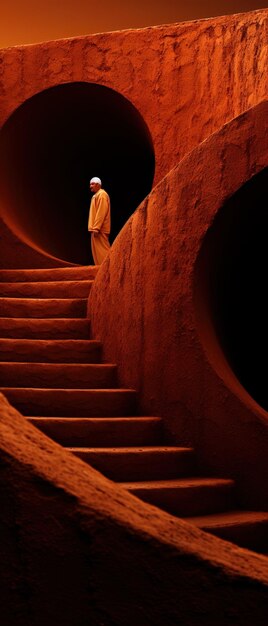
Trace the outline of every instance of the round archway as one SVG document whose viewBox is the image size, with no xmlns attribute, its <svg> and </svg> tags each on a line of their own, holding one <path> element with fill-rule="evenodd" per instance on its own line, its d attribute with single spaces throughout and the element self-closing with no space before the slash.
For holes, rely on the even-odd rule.
<svg viewBox="0 0 268 626">
<path fill-rule="evenodd" d="M 268 167 L 250 180 L 227 201 L 217 215 L 205 238 L 198 263 L 198 269 L 196 277 L 196 285 L 199 303 L 203 298 L 203 304 L 220 346 L 232 370 L 242 385 L 260 406 L 268 411 L 268 391 L 266 367 L 268 344 L 268 311 L 266 287 L 267 283 L 268 251 L 267 239 L 268 227 Z"/>
<path fill-rule="evenodd" d="M 89 239 L 87 224 L 90 199 L 89 180 L 92 176 L 99 176 L 111 198 L 112 212 L 112 242 L 129 217 L 152 188 L 154 173 L 154 151 L 150 132 L 140 113 L 125 97 L 108 87 L 91 83 L 75 82 L 50 88 L 32 97 L 21 105 L 11 116 L 2 128 L 0 135 L 0 171 L 1 211 L 4 221 L 19 237 L 34 247 L 63 260 L 74 263 L 87 264 L 91 262 Z"/>
</svg>

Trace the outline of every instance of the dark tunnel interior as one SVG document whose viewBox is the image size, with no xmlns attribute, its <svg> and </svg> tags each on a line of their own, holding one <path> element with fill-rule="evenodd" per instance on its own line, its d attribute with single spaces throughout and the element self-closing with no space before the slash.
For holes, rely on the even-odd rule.
<svg viewBox="0 0 268 626">
<path fill-rule="evenodd" d="M 11 116 L 2 128 L 0 135 L 0 205 L 2 217 L 6 223 L 18 236 L 44 251 L 66 261 L 79 264 L 92 264 L 87 223 L 90 200 L 89 179 L 96 175 L 102 179 L 103 187 L 111 197 L 112 227 L 110 238 L 111 244 L 129 217 L 152 188 L 154 173 L 154 151 L 151 136 L 147 126 L 137 109 L 123 96 L 110 88 L 93 83 L 75 82 L 50 88 L 34 96 L 21 105 Z"/>
<path fill-rule="evenodd" d="M 228 200 L 219 212 L 206 236 L 199 261 L 198 286 L 206 300 L 206 310 L 212 322 L 222 349 L 234 373 L 244 387 L 259 405 L 268 410 L 267 358 L 268 350 L 268 309 L 266 289 L 267 284 L 268 250 L 267 238 L 268 232 L 268 167 L 251 179 Z M 200 291 L 199 300 L 202 295 Z"/>
</svg>

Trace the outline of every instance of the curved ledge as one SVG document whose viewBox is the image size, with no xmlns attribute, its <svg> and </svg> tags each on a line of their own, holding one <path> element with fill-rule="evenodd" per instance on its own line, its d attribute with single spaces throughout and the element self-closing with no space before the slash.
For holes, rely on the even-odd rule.
<svg viewBox="0 0 268 626">
<path fill-rule="evenodd" d="M 221 208 L 240 188 L 268 166 L 268 102 L 264 101 L 224 126 L 183 159 L 152 191 L 123 229 L 98 274 L 90 298 L 90 312 L 93 334 L 104 342 L 106 357 L 118 363 L 122 383 L 140 390 L 142 410 L 152 414 L 160 414 L 165 418 L 167 430 L 172 438 L 196 445 L 201 465 L 209 471 L 223 472 L 236 478 L 242 502 L 248 506 L 267 508 L 268 496 L 267 481 L 260 479 L 267 473 L 268 433 L 268 415 L 244 389 L 231 368 L 219 339 L 219 331 L 213 323 L 211 300 L 208 293 L 205 264 L 201 267 L 199 260 L 207 234 Z"/>
<path fill-rule="evenodd" d="M 0 415 L 1 479 L 2 502 L 0 514 L 1 538 L 1 556 L 4 574 L 1 580 L 2 597 L 1 612 L 15 623 L 18 610 L 29 621 L 36 614 L 41 626 L 55 620 L 70 626 L 76 623 L 102 623 L 105 615 L 105 623 L 152 623 L 157 626 L 182 620 L 186 624 L 206 623 L 227 626 L 231 615 L 236 624 L 243 626 L 264 622 L 267 615 L 267 593 L 268 577 L 267 558 L 253 553 L 206 534 L 190 525 L 138 500 L 49 439 L 12 408 L 1 393 L 0 400 Z M 28 593 L 21 594 L 21 580 Z"/>
</svg>

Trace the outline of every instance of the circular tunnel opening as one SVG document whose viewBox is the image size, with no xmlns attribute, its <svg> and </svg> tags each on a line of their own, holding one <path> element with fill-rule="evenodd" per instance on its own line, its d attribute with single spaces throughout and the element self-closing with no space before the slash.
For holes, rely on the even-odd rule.
<svg viewBox="0 0 268 626">
<path fill-rule="evenodd" d="M 268 228 L 268 168 L 265 168 L 242 187 L 227 201 L 217 215 L 205 238 L 199 260 L 196 281 L 199 302 L 203 301 L 207 317 L 213 326 L 215 334 L 229 365 L 241 384 L 260 406 L 268 411 L 268 392 L 266 363 L 268 346 L 268 312 L 266 288 L 267 284 L 268 250 L 267 238 Z"/>
<path fill-rule="evenodd" d="M 75 82 L 53 87 L 39 93 L 23 103 L 9 118 L 0 132 L 0 209 L 3 220 L 19 237 L 37 249 L 66 261 L 79 264 L 92 264 L 87 224 L 90 200 L 89 181 L 91 177 L 98 176 L 102 179 L 103 187 L 109 194 L 111 199 L 112 227 L 110 238 L 111 244 L 126 221 L 151 189 L 154 175 L 154 150 L 149 129 L 137 109 L 123 96 L 110 88 L 92 83 Z"/>
</svg>

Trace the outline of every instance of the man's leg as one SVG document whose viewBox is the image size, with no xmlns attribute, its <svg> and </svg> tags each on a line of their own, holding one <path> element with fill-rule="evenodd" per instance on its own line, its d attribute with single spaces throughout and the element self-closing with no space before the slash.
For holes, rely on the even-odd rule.
<svg viewBox="0 0 268 626">
<path fill-rule="evenodd" d="M 109 252 L 110 246 L 107 234 L 99 232 L 101 233 L 91 235 L 91 244 L 92 254 L 94 261 L 95 265 L 100 265 L 104 260 Z"/>
</svg>

